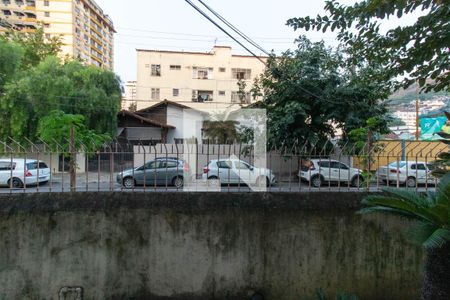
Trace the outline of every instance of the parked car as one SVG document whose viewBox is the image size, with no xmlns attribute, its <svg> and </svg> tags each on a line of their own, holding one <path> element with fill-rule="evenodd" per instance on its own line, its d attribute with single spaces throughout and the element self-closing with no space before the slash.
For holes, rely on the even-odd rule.
<svg viewBox="0 0 450 300">
<path fill-rule="evenodd" d="M 419 184 L 435 184 L 437 179 L 431 174 L 433 168 L 432 164 L 418 161 L 400 161 L 398 162 L 393 162 L 386 166 L 381 167 L 378 169 L 376 174 L 378 179 L 386 184 L 406 184 L 407 187 L 415 187 Z"/>
<path fill-rule="evenodd" d="M 361 186 L 363 182 L 362 171 L 356 168 L 352 168 L 341 162 L 335 160 L 323 159 L 304 160 L 298 174 L 299 178 L 309 183 L 315 187 L 319 187 L 326 182 L 333 183 L 338 183 L 350 184 L 355 187 Z"/>
<path fill-rule="evenodd" d="M 211 185 L 230 184 L 255 184 L 259 186 L 269 186 L 276 183 L 275 177 L 270 169 L 264 168 L 257 168 L 244 161 L 236 159 L 223 159 L 219 160 L 211 160 L 203 169 L 202 179 Z"/>
<path fill-rule="evenodd" d="M 171 157 L 165 158 L 158 158 L 147 163 L 137 168 L 126 170 L 117 174 L 117 182 L 126 188 L 129 189 L 139 185 L 153 186 L 155 185 L 159 186 L 163 185 L 174 186 L 178 188 L 182 188 L 184 184 L 184 177 L 186 174 L 190 174 L 190 169 L 188 164 L 184 160 Z"/>
<path fill-rule="evenodd" d="M 47 165 L 43 161 L 39 161 L 31 159 L 19 158 L 7 158 L 3 159 L 0 159 L 0 186 L 4 186 L 16 188 L 21 188 L 26 185 L 28 186 L 47 183 L 50 179 L 50 170 Z"/>
</svg>

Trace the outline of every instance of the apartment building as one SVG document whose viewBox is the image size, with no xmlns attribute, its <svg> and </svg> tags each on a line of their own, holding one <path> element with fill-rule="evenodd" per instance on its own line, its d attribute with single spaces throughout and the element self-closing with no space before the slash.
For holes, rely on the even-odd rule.
<svg viewBox="0 0 450 300">
<path fill-rule="evenodd" d="M 114 64 L 114 35 L 115 31 L 112 21 L 93 0 L 0 0 L 0 32 L 3 32 L 10 28 L 25 32 L 33 32 L 37 27 L 40 22 L 43 26 L 46 37 L 61 36 L 63 44 L 62 51 L 63 56 L 68 55 L 71 57 L 78 58 L 89 64 L 112 69 Z"/>
<path fill-rule="evenodd" d="M 124 92 L 122 96 L 122 109 L 127 109 L 130 105 L 135 103 L 137 99 L 137 90 L 136 92 L 137 81 L 127 81 L 124 86 Z"/>
<path fill-rule="evenodd" d="M 138 66 L 136 91 L 138 102 L 138 109 L 150 106 L 163 100 L 169 100 L 197 109 L 221 109 L 242 104 L 249 104 L 257 100 L 252 98 L 250 92 L 254 79 L 260 75 L 265 69 L 265 64 L 253 56 L 239 55 L 233 55 L 231 47 L 216 46 L 209 52 L 186 52 L 137 49 L 137 56 Z M 238 81 L 246 82 L 245 94 L 239 92 Z M 266 61 L 267 57 L 260 57 L 261 61 Z"/>
</svg>

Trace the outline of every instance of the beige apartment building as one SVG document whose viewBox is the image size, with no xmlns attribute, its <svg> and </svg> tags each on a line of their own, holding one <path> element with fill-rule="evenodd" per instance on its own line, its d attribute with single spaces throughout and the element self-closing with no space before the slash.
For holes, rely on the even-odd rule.
<svg viewBox="0 0 450 300">
<path fill-rule="evenodd" d="M 62 55 L 68 55 L 71 57 L 78 58 L 89 64 L 113 69 L 114 59 L 114 27 L 112 21 L 93 0 L 0 0 L 0 32 L 5 31 L 10 27 L 23 32 L 33 32 L 37 27 L 40 22 L 44 28 L 44 31 L 47 38 L 55 36 L 62 36 L 63 47 L 62 48 Z"/>
<path fill-rule="evenodd" d="M 137 90 L 136 92 L 137 81 L 127 81 L 124 86 L 124 92 L 122 96 L 122 109 L 128 109 L 130 105 L 136 103 L 137 97 Z"/>
<path fill-rule="evenodd" d="M 169 100 L 197 109 L 220 109 L 240 105 L 242 94 L 238 94 L 238 80 L 246 81 L 246 92 L 244 103 L 248 104 L 258 100 L 251 97 L 250 92 L 254 79 L 260 75 L 265 69 L 265 64 L 253 56 L 239 55 L 233 55 L 231 47 L 215 46 L 211 52 L 186 52 L 137 49 L 137 57 L 138 65 L 136 91 L 138 110 L 147 107 L 164 100 Z M 261 61 L 266 61 L 267 57 L 260 57 Z"/>
</svg>

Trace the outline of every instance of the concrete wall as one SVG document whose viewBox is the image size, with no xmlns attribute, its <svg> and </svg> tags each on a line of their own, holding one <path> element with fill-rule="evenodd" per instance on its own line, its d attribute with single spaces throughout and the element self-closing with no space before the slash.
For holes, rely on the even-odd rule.
<svg viewBox="0 0 450 300">
<path fill-rule="evenodd" d="M 418 299 L 423 256 L 421 249 L 407 244 L 399 233 L 408 225 L 402 220 L 380 216 L 361 216 L 356 214 L 362 195 L 349 193 L 271 194 L 248 193 L 244 194 L 128 193 L 104 194 L 54 194 L 14 195 L 0 197 L 0 299 L 57 299 L 58 291 L 64 286 L 81 286 L 84 290 L 84 299 L 246 299 L 251 291 L 260 291 L 269 300 L 296 300 L 311 296 L 320 287 L 330 292 L 344 291 L 358 295 L 360 299 L 378 300 L 387 299 Z"/>
</svg>

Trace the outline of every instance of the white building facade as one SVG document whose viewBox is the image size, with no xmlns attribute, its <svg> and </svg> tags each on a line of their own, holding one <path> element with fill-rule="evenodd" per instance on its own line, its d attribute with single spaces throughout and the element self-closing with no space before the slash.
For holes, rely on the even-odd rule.
<svg viewBox="0 0 450 300">
<path fill-rule="evenodd" d="M 183 52 L 152 50 L 137 50 L 137 80 L 136 89 L 138 109 L 150 106 L 163 100 L 169 100 L 197 109 L 222 109 L 243 104 L 249 104 L 258 100 L 252 97 L 250 91 L 255 78 L 264 72 L 266 57 L 258 57 L 239 55 L 233 55 L 231 47 L 215 46 L 212 51 L 204 53 L 200 52 Z M 239 92 L 238 81 L 245 82 L 245 92 Z"/>
</svg>

